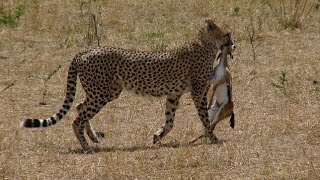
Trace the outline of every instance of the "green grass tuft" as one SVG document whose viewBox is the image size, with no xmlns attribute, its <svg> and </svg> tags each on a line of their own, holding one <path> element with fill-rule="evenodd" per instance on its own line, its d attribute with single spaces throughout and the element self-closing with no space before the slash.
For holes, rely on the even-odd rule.
<svg viewBox="0 0 320 180">
<path fill-rule="evenodd" d="M 24 15 L 26 11 L 26 5 L 19 5 L 13 10 L 6 12 L 4 12 L 0 11 L 0 25 L 8 25 L 13 27 L 17 25 L 20 17 Z"/>
</svg>

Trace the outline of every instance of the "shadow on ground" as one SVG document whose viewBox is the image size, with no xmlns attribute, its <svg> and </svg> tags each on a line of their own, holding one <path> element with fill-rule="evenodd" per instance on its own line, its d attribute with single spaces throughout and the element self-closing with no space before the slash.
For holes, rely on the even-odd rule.
<svg viewBox="0 0 320 180">
<path fill-rule="evenodd" d="M 155 145 L 148 145 L 144 144 L 136 145 L 129 147 L 103 147 L 93 146 L 92 145 L 91 150 L 85 151 L 80 148 L 74 149 L 69 148 L 66 154 L 91 154 L 103 152 L 114 152 L 118 151 L 129 152 L 143 151 L 148 150 L 153 150 L 163 148 L 177 148 L 186 147 L 184 148 L 190 147 L 194 147 L 204 145 L 221 145 L 226 141 L 222 139 L 218 140 L 217 144 L 212 144 L 208 143 L 206 139 L 202 140 L 199 140 L 199 142 L 192 142 L 194 143 L 189 142 L 181 144 L 179 141 L 175 140 L 172 141 L 167 143 L 159 143 Z"/>
</svg>

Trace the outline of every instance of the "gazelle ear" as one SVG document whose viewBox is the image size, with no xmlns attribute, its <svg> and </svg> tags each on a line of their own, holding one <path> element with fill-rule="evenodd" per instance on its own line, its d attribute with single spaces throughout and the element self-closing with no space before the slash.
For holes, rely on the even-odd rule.
<svg viewBox="0 0 320 180">
<path fill-rule="evenodd" d="M 206 19 L 208 20 L 205 20 L 205 22 L 207 26 L 208 31 L 212 31 L 216 29 L 217 28 L 219 27 L 210 19 Z"/>
</svg>

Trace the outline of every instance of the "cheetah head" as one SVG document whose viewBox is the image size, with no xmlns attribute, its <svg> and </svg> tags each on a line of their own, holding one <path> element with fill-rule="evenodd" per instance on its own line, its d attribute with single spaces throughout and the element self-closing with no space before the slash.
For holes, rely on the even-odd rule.
<svg viewBox="0 0 320 180">
<path fill-rule="evenodd" d="M 213 49 L 221 49 L 221 47 L 226 45 L 230 45 L 234 46 L 234 41 L 233 41 L 231 33 L 229 33 L 225 31 L 216 23 L 211 19 L 207 19 L 206 21 L 205 19 L 206 27 L 200 31 L 200 37 L 202 40 L 207 42 L 205 44 L 211 45 Z"/>
</svg>

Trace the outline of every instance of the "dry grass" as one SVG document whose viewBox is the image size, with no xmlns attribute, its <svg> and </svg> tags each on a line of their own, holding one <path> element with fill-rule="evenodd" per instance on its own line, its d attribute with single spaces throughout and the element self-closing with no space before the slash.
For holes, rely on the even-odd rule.
<svg viewBox="0 0 320 180">
<path fill-rule="evenodd" d="M 299 18 L 299 26 L 284 26 L 280 20 L 283 15 L 278 13 L 276 5 L 273 9 L 259 1 L 242 0 L 238 1 L 143 1 L 139 0 L 99 1 L 84 0 L 76 1 L 39 1 L 35 0 L 25 1 L 12 0 L 7 2 L 0 1 L 0 12 L 7 12 L 24 3 L 26 7 L 25 14 L 20 17 L 16 25 L 0 25 L 0 126 L 0 179 L 184 179 L 319 179 L 320 163 L 320 46 L 319 1 L 309 2 L 307 8 L 311 8 L 311 12 Z M 101 44 L 148 50 L 162 50 L 176 47 L 194 36 L 205 18 L 209 16 L 230 28 L 235 34 L 237 46 L 235 57 L 235 62 L 231 64 L 234 82 L 234 95 L 236 106 L 236 130 L 229 129 L 227 121 L 220 123 L 216 129 L 217 136 L 224 140 L 223 144 L 213 145 L 203 142 L 193 145 L 187 145 L 188 141 L 202 134 L 202 126 L 197 115 L 189 94 L 183 96 L 177 115 L 174 129 L 162 142 L 168 143 L 175 139 L 182 143 L 179 148 L 150 146 L 151 136 L 163 124 L 164 98 L 145 98 L 124 92 L 119 99 L 110 103 L 92 121 L 94 128 L 106 132 L 106 138 L 101 144 L 97 145 L 98 151 L 92 154 L 79 154 L 80 147 L 72 131 L 71 124 L 76 115 L 74 106 L 64 120 L 52 128 L 32 130 L 19 128 L 19 121 L 28 117 L 47 117 L 59 109 L 64 97 L 67 70 L 70 61 L 76 52 L 90 44 L 86 35 L 93 32 L 88 26 L 90 13 L 95 14 L 99 25 L 98 34 L 101 38 Z M 256 59 L 252 58 L 252 44 L 247 33 L 248 28 L 255 31 L 254 40 Z M 75 104 L 83 101 L 84 93 L 79 86 Z M 61 65 L 61 68 L 45 83 L 46 78 Z M 81 13 L 80 2 L 86 2 Z M 274 5 L 282 1 L 272 0 Z M 97 41 L 92 37 L 91 45 Z M 47 105 L 40 105 L 43 100 Z"/>
</svg>

